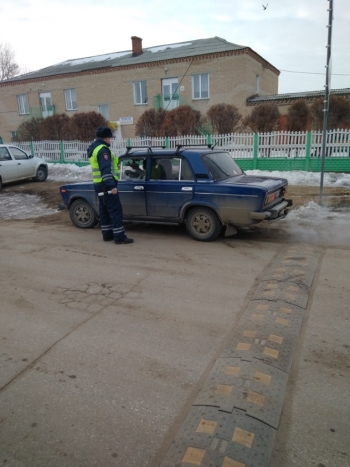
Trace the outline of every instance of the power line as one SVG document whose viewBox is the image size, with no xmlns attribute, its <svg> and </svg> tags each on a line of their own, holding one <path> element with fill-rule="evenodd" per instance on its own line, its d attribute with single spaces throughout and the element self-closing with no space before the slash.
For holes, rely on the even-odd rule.
<svg viewBox="0 0 350 467">
<path fill-rule="evenodd" d="M 314 74 L 321 75 L 325 76 L 325 73 L 308 72 L 295 71 L 285 70 L 279 70 L 282 71 L 292 73 L 310 74 Z M 350 76 L 350 74 L 338 74 L 332 73 L 332 76 Z"/>
</svg>

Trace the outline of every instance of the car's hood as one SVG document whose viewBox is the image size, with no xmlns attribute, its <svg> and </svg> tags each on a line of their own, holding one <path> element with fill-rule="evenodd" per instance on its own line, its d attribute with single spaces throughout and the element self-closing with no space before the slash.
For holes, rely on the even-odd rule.
<svg viewBox="0 0 350 467">
<path fill-rule="evenodd" d="M 288 180 L 283 178 L 271 177 L 265 177 L 261 176 L 249 175 L 241 174 L 243 175 L 236 176 L 219 182 L 228 185 L 247 185 L 251 187 L 264 188 L 269 190 L 283 186 L 288 184 Z"/>
</svg>

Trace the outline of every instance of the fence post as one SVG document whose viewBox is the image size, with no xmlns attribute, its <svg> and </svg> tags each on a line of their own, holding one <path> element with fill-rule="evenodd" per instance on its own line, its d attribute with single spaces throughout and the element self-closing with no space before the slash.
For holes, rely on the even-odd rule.
<svg viewBox="0 0 350 467">
<path fill-rule="evenodd" d="M 31 154 L 34 158 L 34 150 L 33 143 L 31 140 L 29 144 L 30 148 Z"/>
<path fill-rule="evenodd" d="M 128 137 L 126 146 L 129 147 L 131 146 L 130 137 L 129 139 Z"/>
<path fill-rule="evenodd" d="M 309 171 L 310 169 L 310 165 L 311 147 L 311 133 L 309 130 L 306 135 L 306 152 L 305 167 L 305 171 Z"/>
<path fill-rule="evenodd" d="M 207 145 L 209 146 L 211 144 L 212 140 L 211 136 L 209 133 L 207 136 Z"/>
<path fill-rule="evenodd" d="M 253 138 L 253 168 L 254 170 L 257 169 L 258 161 L 258 140 L 259 142 L 258 134 L 254 133 Z"/>
<path fill-rule="evenodd" d="M 167 137 L 165 137 L 165 147 L 168 148 L 169 148 L 169 138 Z"/>
<path fill-rule="evenodd" d="M 61 140 L 59 144 L 60 152 L 60 163 L 64 163 L 65 162 L 64 157 L 64 150 L 63 143 Z"/>
</svg>

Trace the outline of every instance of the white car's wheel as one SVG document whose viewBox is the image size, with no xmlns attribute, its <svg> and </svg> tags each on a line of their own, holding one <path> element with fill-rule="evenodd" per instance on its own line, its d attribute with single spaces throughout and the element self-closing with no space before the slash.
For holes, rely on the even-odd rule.
<svg viewBox="0 0 350 467">
<path fill-rule="evenodd" d="M 42 182 L 46 180 L 48 175 L 48 171 L 46 167 L 44 166 L 39 166 L 36 173 L 35 180 L 39 182 Z"/>
</svg>

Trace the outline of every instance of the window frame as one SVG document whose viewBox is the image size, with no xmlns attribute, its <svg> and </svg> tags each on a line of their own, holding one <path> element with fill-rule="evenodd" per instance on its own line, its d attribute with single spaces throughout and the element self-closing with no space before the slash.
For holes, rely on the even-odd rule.
<svg viewBox="0 0 350 467">
<path fill-rule="evenodd" d="M 64 91 L 65 105 L 66 111 L 73 111 L 78 109 L 77 101 L 76 90 L 75 88 L 68 88 L 63 90 Z M 72 91 L 74 91 L 75 100 L 72 99 Z M 71 104 L 71 108 L 68 108 L 68 104 Z M 76 105 L 76 107 L 74 107 L 74 102 Z M 68 100 L 68 95 L 69 97 L 69 103 Z M 69 91 L 69 95 L 68 93 Z"/>
<path fill-rule="evenodd" d="M 210 86 L 209 73 L 200 73 L 192 75 L 192 100 L 205 100 L 210 98 Z M 202 80 L 202 76 L 207 76 L 207 91 L 208 95 L 205 97 L 203 97 Z M 195 97 L 195 78 L 198 77 L 199 79 L 199 84 L 198 82 L 199 88 L 199 97 Z"/>
<path fill-rule="evenodd" d="M 29 112 L 29 107 L 28 98 L 27 94 L 20 94 L 16 96 L 17 98 L 17 102 L 19 115 L 27 115 L 31 112 Z M 23 112 L 20 110 L 23 109 Z"/>
<path fill-rule="evenodd" d="M 260 90 L 260 75 L 258 74 L 256 74 L 256 84 L 255 88 L 256 94 L 259 94 Z"/>
<path fill-rule="evenodd" d="M 109 113 L 109 105 L 107 104 L 98 104 L 97 109 L 98 107 L 98 113 L 99 113 L 108 121 L 110 120 Z M 107 113 L 106 111 L 106 115 L 100 111 L 101 107 L 106 107 Z"/>
<path fill-rule="evenodd" d="M 133 91 L 134 101 L 134 105 L 148 105 L 148 91 L 147 80 L 139 80 L 133 82 Z M 137 86 L 139 86 L 139 88 L 140 102 L 137 102 Z M 142 83 L 145 83 L 145 96 L 143 96 L 142 91 Z M 144 99 L 146 99 L 146 102 L 143 102 Z"/>
<path fill-rule="evenodd" d="M 14 146 L 9 146 L 10 151 L 15 160 L 26 160 L 28 159 L 28 155 L 26 152 L 19 148 Z"/>
<path fill-rule="evenodd" d="M 0 150 L 0 161 L 3 162 L 9 161 L 13 161 L 11 154 L 7 147 L 1 147 Z"/>
<path fill-rule="evenodd" d="M 132 156 L 129 158 L 125 158 L 120 160 L 119 167 L 119 182 L 134 182 L 136 183 L 143 182 L 146 180 L 146 168 L 144 168 L 144 160 L 147 164 L 147 156 L 145 155 L 143 156 Z M 135 177 L 129 176 L 125 172 L 129 170 L 136 175 Z M 132 167 L 132 164 L 135 164 L 139 166 L 138 168 Z"/>
</svg>

